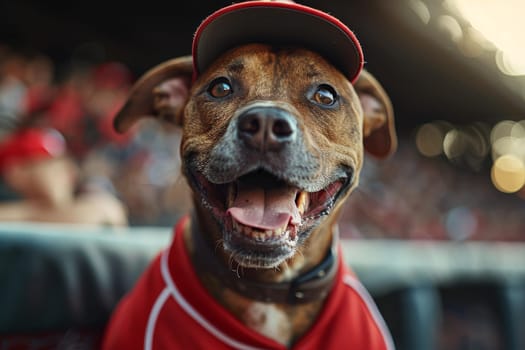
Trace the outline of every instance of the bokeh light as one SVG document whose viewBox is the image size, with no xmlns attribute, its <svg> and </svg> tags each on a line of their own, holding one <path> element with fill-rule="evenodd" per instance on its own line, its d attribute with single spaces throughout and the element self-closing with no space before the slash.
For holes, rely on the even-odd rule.
<svg viewBox="0 0 525 350">
<path fill-rule="evenodd" d="M 495 160 L 504 155 L 513 155 L 525 162 L 525 120 L 517 122 L 508 120 L 500 122 L 494 126 L 491 133 L 492 151 L 492 158 Z"/>
<path fill-rule="evenodd" d="M 521 120 L 523 121 L 516 122 L 512 127 L 510 132 L 510 136 L 515 138 L 524 139 L 525 139 L 525 120 Z"/>
<path fill-rule="evenodd" d="M 492 50 L 494 46 L 489 43 L 481 33 L 474 28 L 469 26 L 469 27 L 463 29 L 464 33 L 463 40 L 458 43 L 458 47 L 465 56 L 474 58 L 479 57 L 487 50 Z"/>
<path fill-rule="evenodd" d="M 515 156 L 523 160 L 525 156 L 525 139 L 516 138 L 509 136 L 504 137 L 500 138 L 495 141 L 492 146 L 492 155 L 493 161 L 504 155 L 510 154 Z"/>
<path fill-rule="evenodd" d="M 415 143 L 419 153 L 426 157 L 433 157 L 444 155 L 450 163 L 477 172 L 490 169 L 492 182 L 499 191 L 507 193 L 518 193 L 522 198 L 525 194 L 525 121 L 503 120 L 492 126 L 484 122 L 474 122 L 460 127 L 444 121 L 436 121 L 424 124 L 417 128 L 415 136 Z"/>
<path fill-rule="evenodd" d="M 463 155 L 466 148 L 465 139 L 462 134 L 460 130 L 456 129 L 453 129 L 446 133 L 443 143 L 443 149 L 445 154 L 449 160 L 453 160 Z"/>
<path fill-rule="evenodd" d="M 455 207 L 448 211 L 444 218 L 444 222 L 449 238 L 456 241 L 463 241 L 468 239 L 474 235 L 479 225 L 479 221 L 474 214 L 470 209 L 466 207 L 461 206 L 459 207 Z"/>
<path fill-rule="evenodd" d="M 463 38 L 463 31 L 460 25 L 457 20 L 453 17 L 448 15 L 441 15 L 437 20 L 437 24 L 439 29 L 448 34 L 452 41 L 456 42 L 456 43 L 460 42 Z"/>
<path fill-rule="evenodd" d="M 446 132 L 440 127 L 434 123 L 428 123 L 423 125 L 417 130 L 416 137 L 416 145 L 420 153 L 428 157 L 433 157 L 441 155 L 443 152 L 443 142 Z"/>
<path fill-rule="evenodd" d="M 500 192 L 511 193 L 518 192 L 525 184 L 525 164 L 521 159 L 511 154 L 506 154 L 496 159 L 492 167 L 491 176 L 494 185 Z"/>
<path fill-rule="evenodd" d="M 494 44 L 498 51 L 496 58 L 498 66 L 503 73 L 509 75 L 525 75 L 525 45 L 523 45 L 523 33 L 525 33 L 525 21 L 523 21 L 523 15 L 525 12 L 525 2 L 521 0 L 446 0 L 446 6 L 462 16 L 488 40 Z"/>
<path fill-rule="evenodd" d="M 494 144 L 498 139 L 509 136 L 511 135 L 511 131 L 515 124 L 515 122 L 510 120 L 503 120 L 495 125 L 492 129 L 490 137 L 491 143 Z"/>
<path fill-rule="evenodd" d="M 424 24 L 428 24 L 430 22 L 431 16 L 430 11 L 428 7 L 423 1 L 419 0 L 410 0 L 408 4 L 409 4 L 410 9 L 411 8 Z"/>
</svg>

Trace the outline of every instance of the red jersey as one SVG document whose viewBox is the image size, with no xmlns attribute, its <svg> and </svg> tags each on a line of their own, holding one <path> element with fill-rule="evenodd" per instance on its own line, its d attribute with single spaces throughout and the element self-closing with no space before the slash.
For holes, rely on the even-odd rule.
<svg viewBox="0 0 525 350">
<path fill-rule="evenodd" d="M 171 246 L 160 254 L 142 276 L 133 290 L 120 302 L 107 327 L 103 342 L 103 349 L 143 349 L 148 350 L 171 349 L 203 349 L 207 350 L 236 349 L 287 349 L 283 345 L 245 326 L 211 297 L 199 281 L 186 250 L 183 238 L 183 228 L 186 220 L 182 220 L 177 226 Z M 318 318 L 311 328 L 291 349 L 333 349 L 390 350 L 394 348 L 390 334 L 372 299 L 362 285 L 343 263 L 339 256 L 336 281 Z"/>
</svg>

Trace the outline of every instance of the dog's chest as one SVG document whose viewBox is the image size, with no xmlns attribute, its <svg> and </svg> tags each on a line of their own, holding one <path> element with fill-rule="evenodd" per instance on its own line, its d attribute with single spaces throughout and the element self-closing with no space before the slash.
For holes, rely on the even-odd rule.
<svg viewBox="0 0 525 350">
<path fill-rule="evenodd" d="M 242 317 L 245 324 L 258 332 L 283 344 L 287 344 L 289 342 L 292 331 L 291 323 L 286 313 L 278 307 L 272 304 L 268 304 L 257 302 L 252 302 L 246 309 Z"/>
</svg>

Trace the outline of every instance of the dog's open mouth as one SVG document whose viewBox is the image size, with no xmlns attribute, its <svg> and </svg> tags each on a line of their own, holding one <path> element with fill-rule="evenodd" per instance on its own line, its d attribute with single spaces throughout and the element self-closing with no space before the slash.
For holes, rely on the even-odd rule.
<svg viewBox="0 0 525 350">
<path fill-rule="evenodd" d="M 206 205 L 223 227 L 223 241 L 225 249 L 231 252 L 233 258 L 243 267 L 272 268 L 294 255 L 296 248 L 300 242 L 304 240 L 315 223 L 319 218 L 329 213 L 339 195 L 347 186 L 348 178 L 343 178 L 334 182 L 317 192 L 307 192 L 280 179 L 266 171 L 258 170 L 245 175 L 230 183 L 217 185 L 210 182 L 202 175 L 194 173 L 194 179 Z"/>
</svg>

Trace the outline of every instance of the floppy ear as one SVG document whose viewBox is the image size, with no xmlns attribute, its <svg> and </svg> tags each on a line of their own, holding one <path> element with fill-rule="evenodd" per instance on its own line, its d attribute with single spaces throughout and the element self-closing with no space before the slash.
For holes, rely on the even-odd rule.
<svg viewBox="0 0 525 350">
<path fill-rule="evenodd" d="M 136 121 L 144 117 L 153 117 L 163 119 L 181 125 L 183 109 L 188 99 L 193 69 L 191 56 L 185 56 L 164 62 L 146 72 L 134 85 L 125 104 L 117 114 L 114 120 L 114 126 L 117 131 L 122 133 L 129 129 Z"/>
<path fill-rule="evenodd" d="M 397 147 L 397 139 L 395 131 L 393 108 L 390 99 L 382 87 L 374 77 L 368 71 L 362 71 L 354 87 L 359 96 L 364 114 L 363 127 L 364 146 L 366 151 L 370 154 L 378 158 L 384 158 L 392 154 Z"/>
</svg>

